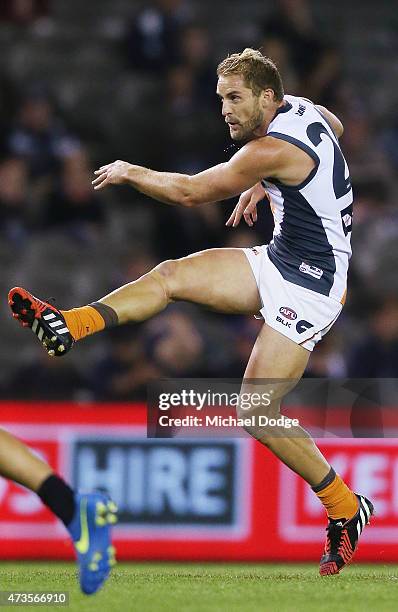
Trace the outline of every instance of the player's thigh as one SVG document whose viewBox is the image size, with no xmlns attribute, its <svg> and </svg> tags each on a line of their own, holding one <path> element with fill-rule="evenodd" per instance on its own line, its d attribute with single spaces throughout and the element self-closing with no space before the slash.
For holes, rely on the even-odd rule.
<svg viewBox="0 0 398 612">
<path fill-rule="evenodd" d="M 243 250 L 235 248 L 222 248 L 202 251 L 172 262 L 170 275 L 166 272 L 169 297 L 174 300 L 182 300 L 197 303 L 221 312 L 239 314 L 253 314 L 259 311 L 261 304 L 257 285 L 248 260 Z"/>
<path fill-rule="evenodd" d="M 267 393 L 272 392 L 273 403 L 271 409 L 279 410 L 280 401 L 298 382 L 303 374 L 309 358 L 310 352 L 275 330 L 264 324 L 257 338 L 246 368 L 241 392 L 250 393 Z"/>
</svg>

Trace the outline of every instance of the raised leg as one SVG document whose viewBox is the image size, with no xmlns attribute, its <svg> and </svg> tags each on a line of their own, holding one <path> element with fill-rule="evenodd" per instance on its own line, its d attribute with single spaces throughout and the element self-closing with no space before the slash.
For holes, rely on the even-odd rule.
<svg viewBox="0 0 398 612">
<path fill-rule="evenodd" d="M 209 249 L 178 260 L 169 260 L 161 263 L 152 270 L 138 279 L 121 287 L 90 305 L 63 311 L 35 297 L 25 289 L 17 287 L 10 290 L 8 299 L 13 315 L 25 327 L 30 327 L 51 356 L 63 356 L 72 348 L 75 341 L 102 330 L 107 326 L 146 320 L 160 312 L 171 302 L 182 300 L 199 304 L 211 309 L 226 313 L 241 314 L 253 314 L 259 311 L 261 304 L 256 283 L 246 256 L 242 249 Z"/>
<path fill-rule="evenodd" d="M 112 308 L 117 314 L 119 323 L 144 320 L 153 316 L 165 308 L 169 303 L 182 300 L 199 304 L 211 309 L 226 313 L 237 314 L 255 314 L 261 307 L 257 286 L 246 256 L 241 249 L 224 249 L 212 249 L 200 252 L 178 260 L 170 260 L 163 262 L 151 271 L 140 278 L 120 288 L 101 299 L 99 303 Z"/>
</svg>

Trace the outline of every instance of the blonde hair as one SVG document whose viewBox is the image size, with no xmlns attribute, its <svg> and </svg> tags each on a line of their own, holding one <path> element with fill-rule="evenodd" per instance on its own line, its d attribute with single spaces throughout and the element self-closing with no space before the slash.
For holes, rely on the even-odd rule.
<svg viewBox="0 0 398 612">
<path fill-rule="evenodd" d="M 282 101 L 284 96 L 284 90 L 282 80 L 279 72 L 275 64 L 271 59 L 266 57 L 258 50 L 247 48 L 240 53 L 236 53 L 229 55 L 218 65 L 217 72 L 217 76 L 226 76 L 234 74 L 238 74 L 243 75 L 246 85 L 252 89 L 253 93 L 257 96 L 265 89 L 273 89 L 276 101 Z"/>
</svg>

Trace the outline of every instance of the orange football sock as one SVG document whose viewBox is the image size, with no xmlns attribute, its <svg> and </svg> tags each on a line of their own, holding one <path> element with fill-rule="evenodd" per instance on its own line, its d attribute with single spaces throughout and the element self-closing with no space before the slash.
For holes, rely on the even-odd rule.
<svg viewBox="0 0 398 612">
<path fill-rule="evenodd" d="M 338 474 L 336 474 L 332 468 L 328 475 L 324 480 L 325 486 L 322 487 L 322 483 L 317 487 L 312 487 L 317 496 L 326 509 L 329 518 L 334 519 L 340 519 L 344 518 L 348 520 L 354 516 L 358 510 L 359 505 L 358 500 L 354 492 L 350 490 Z"/>
<path fill-rule="evenodd" d="M 75 341 L 80 340 L 86 336 L 102 330 L 105 328 L 105 323 L 104 319 L 96 309 L 90 306 L 85 306 L 61 312 L 65 319 L 68 328 Z"/>
</svg>

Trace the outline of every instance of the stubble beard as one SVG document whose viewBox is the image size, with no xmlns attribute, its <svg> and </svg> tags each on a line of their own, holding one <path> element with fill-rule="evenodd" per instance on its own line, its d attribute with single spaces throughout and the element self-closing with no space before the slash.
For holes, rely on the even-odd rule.
<svg viewBox="0 0 398 612">
<path fill-rule="evenodd" d="M 245 143 L 255 138 L 254 133 L 256 129 L 260 127 L 264 120 L 264 115 L 260 107 L 258 102 L 257 102 L 254 110 L 253 115 L 246 123 L 242 125 L 242 129 L 241 133 L 232 138 L 233 141 Z"/>
</svg>

